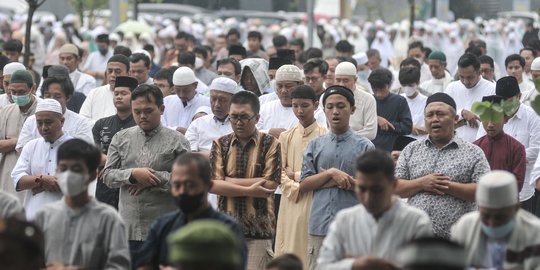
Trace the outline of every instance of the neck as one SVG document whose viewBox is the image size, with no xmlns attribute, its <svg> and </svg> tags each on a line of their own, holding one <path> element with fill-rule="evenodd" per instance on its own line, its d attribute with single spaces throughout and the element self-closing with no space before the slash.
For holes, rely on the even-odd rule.
<svg viewBox="0 0 540 270">
<path fill-rule="evenodd" d="M 518 84 L 521 84 L 523 81 L 523 77 L 521 76 L 518 80 Z"/>
<path fill-rule="evenodd" d="M 190 222 L 194 220 L 198 216 L 209 208 L 210 206 L 207 200 L 205 200 L 205 203 L 199 209 L 192 213 L 188 214 L 186 214 L 186 218 L 187 222 Z"/>
<path fill-rule="evenodd" d="M 255 132 L 254 132 L 250 135 L 242 138 L 238 137 L 237 138 L 240 142 L 242 146 L 245 146 L 251 139 L 255 134 Z"/>
<path fill-rule="evenodd" d="M 52 139 L 53 140 L 48 142 L 51 143 L 51 144 L 55 142 L 64 135 L 63 131 L 61 131 L 57 136 Z"/>
<path fill-rule="evenodd" d="M 438 148 L 441 148 L 448 144 L 451 140 L 452 140 L 453 136 L 448 138 L 434 139 L 430 138 L 432 143 Z"/>
<path fill-rule="evenodd" d="M 390 209 L 391 209 L 395 202 L 395 201 L 392 197 L 386 208 L 381 211 L 377 213 L 371 213 L 374 218 L 374 219 L 378 221 L 382 216 L 386 212 Z"/>
<path fill-rule="evenodd" d="M 216 119 L 221 122 L 225 122 L 225 120 L 226 120 L 228 115 L 222 116 L 224 117 L 219 117 L 216 115 L 215 114 Z"/>
<path fill-rule="evenodd" d="M 65 201 L 68 206 L 73 209 L 80 208 L 87 204 L 90 200 L 87 190 L 85 190 L 80 194 L 72 197 L 70 196 L 65 196 Z"/>
<path fill-rule="evenodd" d="M 413 99 L 417 97 L 418 95 L 418 91 L 417 91 L 411 96 L 407 98 L 412 99 Z"/>
<path fill-rule="evenodd" d="M 349 130 L 349 126 L 347 126 L 343 128 L 335 128 L 331 127 L 331 132 L 335 134 L 336 135 L 340 135 L 344 134 Z"/>
<path fill-rule="evenodd" d="M 130 110 L 122 111 L 118 110 L 117 112 L 117 116 L 122 120 L 124 120 L 128 118 L 128 117 L 132 115 L 131 108 Z"/>
<path fill-rule="evenodd" d="M 315 118 L 311 118 L 313 119 L 310 119 L 306 121 L 300 121 L 300 124 L 305 128 L 309 127 L 310 126 L 315 122 Z"/>
</svg>

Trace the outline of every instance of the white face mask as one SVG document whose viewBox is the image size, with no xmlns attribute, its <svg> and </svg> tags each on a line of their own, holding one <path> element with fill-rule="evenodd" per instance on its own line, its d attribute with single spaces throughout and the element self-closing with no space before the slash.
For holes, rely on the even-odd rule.
<svg viewBox="0 0 540 270">
<path fill-rule="evenodd" d="M 88 183 L 87 182 L 87 176 L 83 174 L 71 171 L 70 169 L 66 171 L 62 172 L 57 175 L 58 183 L 61 190 L 64 195 L 72 197 L 78 195 L 87 190 Z"/>
<path fill-rule="evenodd" d="M 416 92 L 416 87 L 410 86 L 403 86 L 402 89 L 406 96 L 408 97 L 412 97 Z"/>
<path fill-rule="evenodd" d="M 195 69 L 201 69 L 199 68 L 203 67 L 204 63 L 203 59 L 202 59 L 198 57 L 196 57 L 195 64 Z"/>
</svg>

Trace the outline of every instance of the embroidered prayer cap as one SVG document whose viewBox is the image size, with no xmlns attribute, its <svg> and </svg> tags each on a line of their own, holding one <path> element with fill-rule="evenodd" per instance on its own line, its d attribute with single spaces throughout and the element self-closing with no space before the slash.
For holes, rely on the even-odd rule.
<svg viewBox="0 0 540 270">
<path fill-rule="evenodd" d="M 218 77 L 213 80 L 209 88 L 211 90 L 216 90 L 226 92 L 234 95 L 235 94 L 237 93 L 239 88 L 237 83 L 233 80 L 229 78 L 225 77 Z"/>
<path fill-rule="evenodd" d="M 336 67 L 335 72 L 336 77 L 337 75 L 352 76 L 356 76 L 357 74 L 357 70 L 353 63 L 344 61 L 346 62 L 344 62 L 339 63 Z"/>
<path fill-rule="evenodd" d="M 36 108 L 36 113 L 41 112 L 53 112 L 61 114 L 63 114 L 62 109 L 62 108 L 59 102 L 53 99 L 44 99 L 40 101 L 39 101 Z"/>
<path fill-rule="evenodd" d="M 79 55 L 79 51 L 77 47 L 73 44 L 67 43 L 69 44 L 64 44 L 59 50 L 59 54 L 65 53 L 74 54 L 77 58 Z"/>
<path fill-rule="evenodd" d="M 356 61 L 359 64 L 366 64 L 368 62 L 368 58 L 365 52 L 360 52 L 352 56 Z"/>
<path fill-rule="evenodd" d="M 540 57 L 535 58 L 532 62 L 530 70 L 531 69 L 533 71 L 539 71 L 540 69 Z"/>
<path fill-rule="evenodd" d="M 279 68 L 276 72 L 275 78 L 276 82 L 287 81 L 294 81 L 298 82 L 302 81 L 302 72 L 297 66 L 288 64 L 290 65 L 284 65 Z"/>
<path fill-rule="evenodd" d="M 12 75 L 15 71 L 22 70 L 26 70 L 26 68 L 22 63 L 16 62 L 12 62 L 7 64 L 6 64 L 3 69 L 3 74 L 4 76 L 8 75 Z"/>
<path fill-rule="evenodd" d="M 476 200 L 479 207 L 498 209 L 517 205 L 519 202 L 517 180 L 513 174 L 502 170 L 496 170 L 491 172 L 490 172 L 481 177 L 478 183 L 476 191 Z"/>
</svg>

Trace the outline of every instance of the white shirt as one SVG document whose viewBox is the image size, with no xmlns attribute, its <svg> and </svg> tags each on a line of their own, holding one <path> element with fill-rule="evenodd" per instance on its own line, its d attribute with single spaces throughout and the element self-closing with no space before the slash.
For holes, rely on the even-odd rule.
<svg viewBox="0 0 540 270">
<path fill-rule="evenodd" d="M 519 193 L 520 201 L 525 201 L 529 199 L 533 196 L 536 182 L 536 179 L 540 178 L 540 164 L 537 159 L 540 148 L 540 118 L 531 107 L 521 104 L 516 114 L 505 124 L 503 129 L 505 133 L 511 136 L 524 145 L 526 152 L 526 170 L 523 188 Z M 479 138 L 487 134 L 486 133 L 481 124 L 477 137 Z"/>
<path fill-rule="evenodd" d="M 148 78 L 144 83 L 144 84 L 153 85 L 153 78 L 149 77 Z"/>
<path fill-rule="evenodd" d="M 197 93 L 202 94 L 200 95 L 205 95 L 209 92 L 208 85 L 207 85 L 203 82 L 197 78 L 197 82 L 198 82 L 196 89 Z"/>
<path fill-rule="evenodd" d="M 1 94 L 0 97 L 0 109 L 1 109 L 6 106 L 12 104 L 9 101 L 9 99 L 7 95 L 8 94 Z"/>
<path fill-rule="evenodd" d="M 427 97 L 418 92 L 416 98 L 412 99 L 408 97 L 404 94 L 402 94 L 405 98 L 409 107 L 413 123 L 413 127 L 421 128 L 425 128 L 424 115 L 424 111 L 426 104 Z M 427 137 L 427 135 L 416 135 L 410 134 L 406 136 L 414 138 L 418 140 L 423 139 Z"/>
<path fill-rule="evenodd" d="M 376 101 L 373 95 L 361 90 L 356 89 L 353 92 L 355 100 L 355 105 L 356 109 L 354 113 L 350 116 L 350 126 L 356 133 L 365 137 L 370 140 L 372 140 L 376 137 L 377 131 L 377 114 Z"/>
<path fill-rule="evenodd" d="M 450 74 L 446 71 L 445 70 L 445 75 L 443 78 L 439 79 L 431 78 L 433 79 L 424 82 L 419 85 L 419 87 L 423 89 L 427 92 L 431 94 L 433 94 L 439 92 L 443 92 L 446 88 L 452 81 L 453 80 Z"/>
<path fill-rule="evenodd" d="M 428 65 L 424 62 L 423 62 L 421 66 L 421 70 L 420 83 L 422 83 L 428 81 L 432 79 L 432 75 Z"/>
<path fill-rule="evenodd" d="M 523 78 L 523 82 L 519 85 L 520 90 L 522 94 L 521 99 L 520 101 L 525 104 L 530 106 L 530 104 L 536 97 L 539 94 L 535 87 L 534 83 L 531 81 L 527 79 Z"/>
<path fill-rule="evenodd" d="M 279 99 L 279 98 L 275 92 L 273 92 L 271 93 L 265 94 L 260 96 L 259 99 L 260 104 L 261 106 L 271 101 L 273 101 Z"/>
<path fill-rule="evenodd" d="M 11 174 L 11 177 L 15 187 L 23 176 L 37 176 L 41 175 L 54 176 L 56 173 L 57 152 L 60 145 L 73 137 L 65 134 L 53 143 L 46 142 L 42 137 L 33 140 L 27 143 L 23 149 L 19 158 Z M 24 190 L 25 193 L 24 204 L 27 220 L 32 220 L 34 217 L 36 212 L 41 209 L 44 205 L 58 200 L 62 197 L 62 193 L 60 192 L 55 193 L 46 191 L 33 195 L 31 190 Z"/>
<path fill-rule="evenodd" d="M 91 120 L 93 125 L 93 123 L 102 118 L 110 116 L 116 114 L 116 109 L 114 105 L 114 96 L 109 84 L 95 88 L 91 91 L 82 105 L 79 114 Z"/>
<path fill-rule="evenodd" d="M 292 107 L 284 107 L 278 99 L 267 103 L 262 106 L 260 112 L 260 118 L 257 124 L 257 128 L 262 131 L 267 133 L 271 128 L 280 128 L 289 129 L 294 127 L 298 124 L 298 119 L 294 114 Z M 315 112 L 315 118 L 318 123 L 323 127 L 327 127 L 326 120 L 323 110 L 319 108 Z"/>
<path fill-rule="evenodd" d="M 481 101 L 484 96 L 495 95 L 495 84 L 486 80 L 481 77 L 477 84 L 473 88 L 469 89 L 466 88 L 461 81 L 455 81 L 449 84 L 445 91 L 449 95 L 455 100 L 457 113 L 462 120 L 461 113 L 463 109 L 470 111 L 474 102 Z M 464 140 L 468 142 L 473 142 L 475 139 L 479 128 L 473 128 L 467 125 L 461 127 L 456 130 L 456 134 Z M 477 121 L 478 125 L 481 126 L 481 122 Z"/>
<path fill-rule="evenodd" d="M 69 74 L 69 76 L 75 88 L 75 91 L 80 92 L 86 95 L 87 97 L 91 90 L 92 90 L 97 87 L 96 86 L 96 79 L 89 75 L 81 72 L 77 70 L 76 70 Z"/>
<path fill-rule="evenodd" d="M 196 94 L 192 100 L 188 101 L 185 107 L 180 99 L 177 95 L 171 95 L 164 98 L 165 111 L 161 117 L 161 124 L 172 129 L 175 129 L 179 127 L 184 128 L 188 128 L 197 109 L 202 106 L 210 106 L 209 98 L 200 94 Z"/>
<path fill-rule="evenodd" d="M 88 119 L 70 110 L 66 109 L 66 111 L 63 116 L 65 120 L 64 121 L 63 128 L 64 133 L 69 135 L 74 138 L 78 138 L 86 141 L 91 144 L 94 144 L 92 129 L 92 125 Z M 36 117 L 34 114 L 26 119 L 19 135 L 17 143 L 15 150 L 20 153 L 26 143 L 34 139 L 41 137 L 37 128 Z"/>
<path fill-rule="evenodd" d="M 210 151 L 214 140 L 222 136 L 232 133 L 233 131 L 229 118 L 227 117 L 224 122 L 219 121 L 213 114 L 209 114 L 201 117 L 192 122 L 189 126 L 186 132 L 185 136 L 190 143 L 192 153 L 193 152 L 206 151 Z"/>
<path fill-rule="evenodd" d="M 107 62 L 109 59 L 113 54 L 113 51 L 110 47 L 106 55 L 104 56 L 98 51 L 93 52 L 89 54 L 84 65 L 83 69 L 84 71 L 89 70 L 94 72 L 105 73 L 105 72 L 107 68 Z M 96 85 L 100 85 L 102 84 L 102 80 L 96 80 Z"/>
<path fill-rule="evenodd" d="M 393 263 L 397 263 L 396 258 L 397 252 L 402 249 L 403 245 L 413 240 L 423 237 L 432 235 L 432 227 L 430 219 L 426 213 L 401 201 L 394 197 L 392 206 L 377 220 L 370 214 L 362 204 L 345 209 L 338 212 L 328 231 L 321 248 L 319 258 L 317 259 L 318 269 L 351 270 L 355 257 L 362 256 L 371 256 L 381 258 Z"/>
</svg>

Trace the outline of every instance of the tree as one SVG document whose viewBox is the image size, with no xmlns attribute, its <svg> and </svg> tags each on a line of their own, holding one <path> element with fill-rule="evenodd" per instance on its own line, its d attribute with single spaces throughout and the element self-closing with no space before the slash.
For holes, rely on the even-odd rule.
<svg viewBox="0 0 540 270">
<path fill-rule="evenodd" d="M 29 6 L 25 32 L 24 49 L 24 53 L 23 64 L 28 67 L 30 54 L 31 32 L 32 22 L 33 16 L 35 12 L 46 0 L 26 0 Z"/>
</svg>

